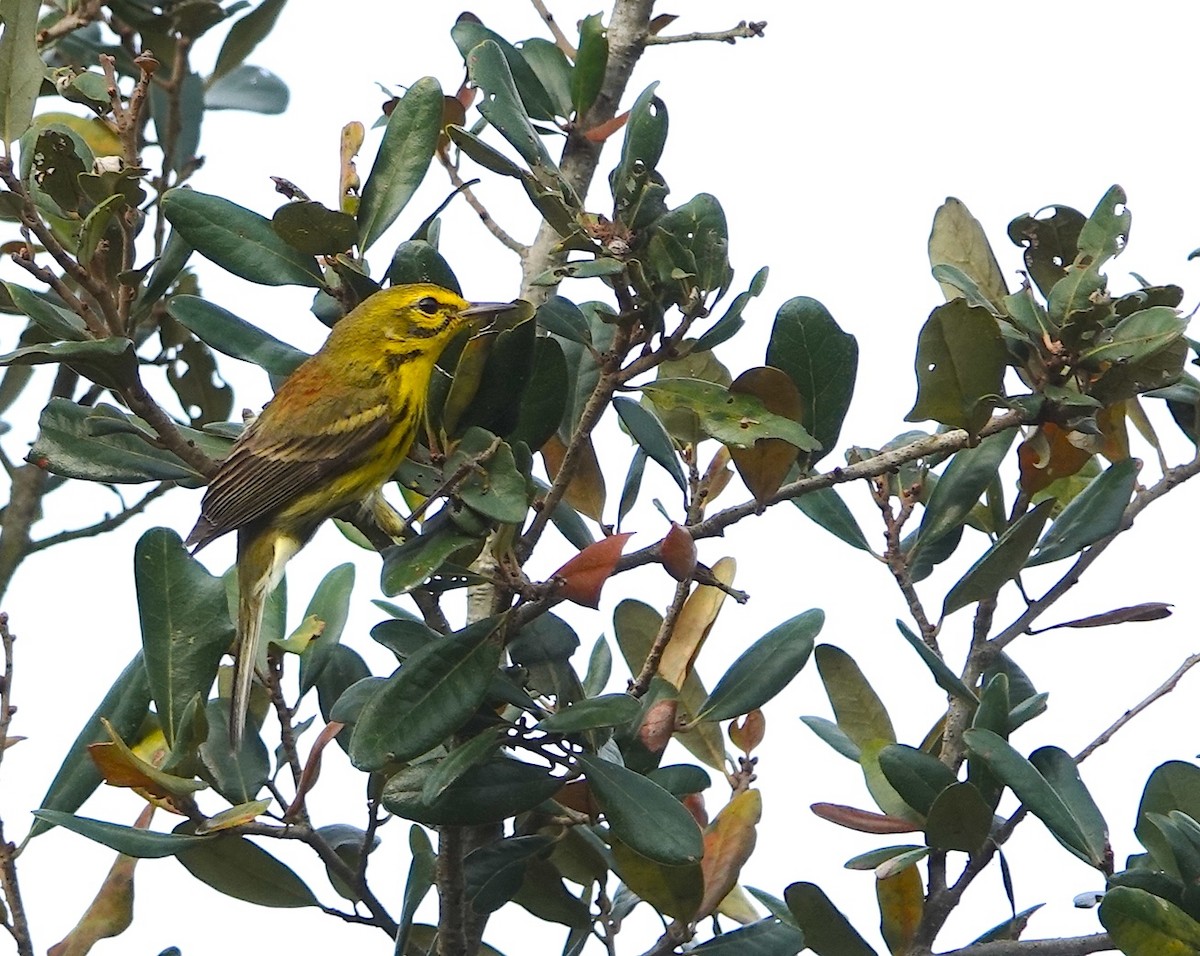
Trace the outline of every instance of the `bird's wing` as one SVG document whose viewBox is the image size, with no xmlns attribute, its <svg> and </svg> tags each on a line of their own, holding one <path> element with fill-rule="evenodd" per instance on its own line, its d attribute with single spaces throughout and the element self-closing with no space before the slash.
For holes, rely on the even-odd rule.
<svg viewBox="0 0 1200 956">
<path fill-rule="evenodd" d="M 332 401 L 326 396 L 314 396 L 302 417 L 307 431 L 299 433 L 295 419 L 290 420 L 280 411 L 280 394 L 244 432 L 211 480 L 203 500 L 201 516 L 186 543 L 201 547 L 220 535 L 278 511 L 318 485 L 330 475 L 348 472 L 384 438 L 396 420 L 390 408 L 375 395 L 347 408 L 345 401 Z"/>
</svg>

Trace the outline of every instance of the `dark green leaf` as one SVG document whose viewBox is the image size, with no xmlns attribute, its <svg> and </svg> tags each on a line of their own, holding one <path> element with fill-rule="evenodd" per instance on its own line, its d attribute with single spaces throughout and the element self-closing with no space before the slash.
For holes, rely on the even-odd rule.
<svg viewBox="0 0 1200 956">
<path fill-rule="evenodd" d="M 300 694 L 305 694 L 316 685 L 339 643 L 349 612 L 349 604 L 355 579 L 355 569 L 353 564 L 347 563 L 338 566 L 328 572 L 317 587 L 304 614 L 304 620 L 314 616 L 323 623 L 323 631 L 302 651 L 300 663 Z"/>
<path fill-rule="evenodd" d="M 253 363 L 265 369 L 277 385 L 308 358 L 308 354 L 279 340 L 221 307 L 197 296 L 187 295 L 175 295 L 168 302 L 168 310 L 173 317 L 213 349 L 234 358 Z"/>
<path fill-rule="evenodd" d="M 1010 526 L 1004 533 L 952 588 L 945 599 L 942 611 L 943 617 L 974 602 L 995 596 L 1003 585 L 1014 578 L 1024 566 L 1055 503 L 1054 499 L 1047 499 Z"/>
<path fill-rule="evenodd" d="M 528 80 L 540 87 L 534 75 L 517 51 L 504 42 L 489 38 L 471 47 L 465 57 L 470 79 L 485 92 L 485 98 L 478 106 L 479 110 L 531 167 L 554 171 L 555 165 L 528 117 L 541 112 L 546 119 L 549 113 L 548 102 L 540 107 L 535 103 L 526 104 L 522 99 L 504 48 L 500 44 L 512 51 L 520 74 L 528 70 Z M 460 22 L 455 29 L 464 25 Z"/>
<path fill-rule="evenodd" d="M 874 951 L 817 885 L 798 881 L 787 887 L 784 896 L 789 909 L 804 935 L 804 943 L 819 956 L 875 956 Z"/>
<path fill-rule="evenodd" d="M 580 24 L 580 39 L 571 78 L 571 99 L 577 121 L 582 119 L 599 94 L 605 77 L 609 50 L 607 35 L 600 14 L 594 14 L 584 18 Z"/>
<path fill-rule="evenodd" d="M 714 291 L 724 292 L 732 278 L 732 271 L 728 259 L 728 228 L 724 212 L 716 197 L 702 192 L 684 204 L 657 218 L 651 227 L 646 259 L 647 268 L 655 272 L 667 296 L 666 303 L 684 303 L 694 288 L 705 294 Z"/>
<path fill-rule="evenodd" d="M 963 428 L 976 435 L 990 417 L 992 409 L 1003 395 L 1003 375 L 1008 355 L 996 319 L 985 309 L 968 304 L 965 299 L 955 299 L 933 311 L 920 333 L 916 362 L 918 397 L 913 409 L 905 417 L 906 421 L 934 420 L 946 426 Z"/>
<path fill-rule="evenodd" d="M 963 524 L 993 479 L 1015 436 L 1015 430 L 1010 429 L 985 438 L 973 448 L 966 448 L 956 453 L 938 481 L 926 505 L 914 549 L 925 548 Z"/>
<path fill-rule="evenodd" d="M 145 663 L 151 691 L 168 745 L 173 742 L 188 701 L 198 693 L 205 699 L 217 672 L 220 658 L 233 641 L 234 629 L 229 616 L 223 580 L 208 573 L 184 548 L 178 535 L 171 529 L 155 528 L 145 533 L 138 541 L 133 558 Z"/>
<path fill-rule="evenodd" d="M 320 905 L 308 887 L 291 869 L 244 837 L 227 835 L 216 837 L 199 846 L 177 853 L 177 859 L 196 878 L 225 895 L 262 906 L 290 908 Z"/>
<path fill-rule="evenodd" d="M 591 755 L 581 754 L 578 758 L 586 773 L 590 789 L 602 808 L 614 834 L 636 851 L 651 860 L 669 866 L 697 862 L 703 854 L 703 843 L 700 830 L 689 812 L 669 793 L 645 777 L 618 765 Z"/>
<path fill-rule="evenodd" d="M 678 764 L 659 767 L 646 775 L 649 779 L 675 796 L 701 792 L 711 786 L 711 779 L 708 773 L 702 768 L 693 765 Z"/>
<path fill-rule="evenodd" d="M 806 946 L 806 937 L 798 928 L 778 919 L 769 917 L 719 935 L 693 948 L 689 952 L 709 956 L 794 956 Z"/>
<path fill-rule="evenodd" d="M 410 827 L 409 836 L 409 846 L 412 860 L 405 886 L 402 912 L 395 942 L 395 953 L 403 955 L 409 951 L 406 946 L 417 908 L 433 886 L 436 875 L 436 856 L 428 837 L 421 827 L 415 824 Z"/>
<path fill-rule="evenodd" d="M 1093 859 L 1111 859 L 1112 850 L 1109 845 L 1107 825 L 1093 798 L 1082 781 L 1075 760 L 1061 748 L 1045 746 L 1031 753 L 1029 760 L 1069 808 L 1085 839 L 1088 850 Z"/>
<path fill-rule="evenodd" d="M 474 913 L 481 914 L 493 912 L 511 900 L 517 893 L 525 877 L 527 866 L 533 858 L 545 852 L 552 844 L 551 839 L 541 834 L 511 837 L 481 846 L 471 851 L 463 861 L 464 901 Z"/>
<path fill-rule="evenodd" d="M 1076 259 L 1078 252 L 1078 238 L 1086 218 L 1075 209 L 1065 206 L 1052 206 L 1053 214 L 1047 217 L 1043 215 L 1045 208 L 1032 215 L 1026 214 L 1016 218 L 1008 225 L 1008 234 L 1014 244 L 1024 248 L 1024 260 L 1031 276 L 1044 296 L 1048 295 L 1051 289 L 1063 276 L 1067 267 Z"/>
<path fill-rule="evenodd" d="M 546 38 L 536 37 L 524 41 L 520 47 L 520 53 L 533 71 L 546 93 L 554 115 L 565 118 L 571 114 L 571 99 L 572 65 L 558 45 Z"/>
<path fill-rule="evenodd" d="M 132 341 L 121 336 L 98 340 L 61 342 L 28 346 L 0 356 L 0 366 L 24 365 L 65 364 L 80 374 L 102 386 L 119 391 L 132 384 L 137 371 L 137 359 Z"/>
<path fill-rule="evenodd" d="M 277 209 L 271 220 L 273 229 L 291 246 L 304 253 L 314 255 L 333 255 L 350 249 L 356 239 L 357 225 L 354 218 L 342 212 L 330 209 L 319 203 L 311 201 L 296 201 L 286 203 Z"/>
<path fill-rule="evenodd" d="M 533 366 L 528 385 L 522 398 L 516 424 L 507 437 L 510 444 L 523 442 L 531 449 L 540 449 L 556 431 L 566 409 L 569 381 L 567 369 L 561 346 L 550 336 L 537 336 L 533 349 Z"/>
<path fill-rule="evenodd" d="M 388 281 L 392 286 L 413 283 L 433 283 L 461 295 L 461 288 L 457 279 L 447 262 L 429 242 L 417 239 L 403 241 L 397 248 L 387 273 Z"/>
<path fill-rule="evenodd" d="M 140 649 L 115 681 L 77 736 L 40 803 L 42 810 L 74 813 L 103 781 L 87 750 L 90 744 L 110 740 L 109 733 L 101 721 L 105 720 L 122 740 L 131 741 L 146 718 L 150 701 L 150 691 L 142 654 Z M 31 827 L 30 838 L 43 832 L 50 827 L 49 821 L 39 817 Z"/>
<path fill-rule="evenodd" d="M 825 488 L 791 499 L 793 504 L 808 518 L 847 544 L 860 550 L 871 551 L 865 536 L 851 512 L 835 489 Z"/>
<path fill-rule="evenodd" d="M 204 92 L 204 108 L 208 110 L 239 110 L 268 115 L 282 114 L 286 109 L 290 98 L 288 87 L 279 76 L 261 67 L 243 64 L 212 82 Z"/>
<path fill-rule="evenodd" d="M 814 716 L 803 716 L 799 718 L 821 739 L 837 752 L 843 756 L 857 763 L 861 758 L 861 750 L 837 724 L 825 718 Z"/>
<path fill-rule="evenodd" d="M 163 214 L 193 248 L 226 270 L 249 281 L 266 285 L 299 285 L 320 288 L 325 282 L 315 259 L 292 248 L 275 232 L 266 218 L 222 198 L 188 189 L 177 189 L 166 191 L 161 200 Z"/>
<path fill-rule="evenodd" d="M 1152 815 L 1166 815 L 1175 810 L 1182 810 L 1194 819 L 1200 819 L 1200 767 L 1178 760 L 1164 762 L 1152 772 L 1145 786 L 1138 809 L 1135 835 L 1150 853 L 1156 865 L 1176 877 L 1180 874 L 1167 840 L 1151 820 Z"/>
<path fill-rule="evenodd" d="M 42 809 L 33 811 L 35 817 L 47 827 L 59 826 L 77 833 L 127 856 L 154 859 L 175 855 L 185 850 L 211 842 L 213 837 L 196 836 L 157 832 L 110 823 L 55 810 Z"/>
<path fill-rule="evenodd" d="M 641 388 L 660 411 L 689 409 L 697 414 L 704 432 L 722 443 L 735 447 L 751 447 L 760 438 L 779 438 L 796 445 L 798 449 L 811 451 L 817 448 L 816 442 L 799 423 L 767 411 L 761 400 L 750 394 L 739 394 L 715 383 L 694 379 L 660 379 Z"/>
<path fill-rule="evenodd" d="M 485 764 L 470 768 L 457 779 L 434 801 L 425 801 L 422 796 L 427 779 L 434 769 L 433 760 L 408 766 L 390 778 L 384 788 L 381 802 L 391 813 L 432 826 L 470 826 L 499 821 L 531 809 L 550 797 L 561 787 L 563 781 L 548 774 L 545 769 L 505 757 L 498 757 Z"/>
<path fill-rule="evenodd" d="M 906 804 L 923 816 L 928 815 L 930 808 L 941 792 L 956 782 L 955 773 L 927 752 L 906 745 L 892 744 L 882 748 L 879 754 L 879 765 L 887 779 L 904 800 Z"/>
<path fill-rule="evenodd" d="M 915 634 L 901 621 L 897 620 L 897 625 L 903 636 L 916 651 L 931 672 L 939 687 L 973 707 L 978 703 L 976 696 L 946 664 L 942 658 L 919 637 Z"/>
<path fill-rule="evenodd" d="M 586 699 L 576 702 L 539 722 L 534 729 L 546 732 L 570 734 L 593 729 L 619 726 L 634 720 L 641 712 L 641 704 L 638 699 L 623 693 L 617 693 Z"/>
<path fill-rule="evenodd" d="M 381 576 L 381 590 L 390 597 L 405 593 L 426 581 L 450 556 L 463 549 L 480 544 L 480 539 L 474 535 L 459 531 L 452 521 L 438 523 L 428 522 L 422 534 L 408 539 L 402 545 L 385 550 Z"/>
<path fill-rule="evenodd" d="M 0 139 L 5 145 L 5 153 L 11 155 L 8 146 L 16 141 L 29 129 L 45 70 L 37 45 L 38 19 L 41 6 L 31 0 L 4 0 L 0 5 L 0 14 L 4 22 L 4 29 L 0 36 Z"/>
<path fill-rule="evenodd" d="M 389 117 L 380 147 L 364 186 L 357 214 L 360 251 L 365 252 L 395 220 L 409 201 L 426 174 L 442 129 L 443 97 L 439 84 L 432 77 L 425 77 L 414 83 L 396 105 Z"/>
<path fill-rule="evenodd" d="M 784 302 L 776 316 L 766 354 L 766 363 L 784 371 L 795 383 L 803 401 L 802 424 L 820 445 L 820 451 L 809 458 L 810 464 L 814 464 L 836 448 L 842 424 L 853 394 L 858 362 L 858 345 L 854 336 L 844 332 L 822 304 L 809 297 L 797 297 Z"/>
<path fill-rule="evenodd" d="M 431 771 L 425 779 L 420 799 L 427 804 L 433 804 L 446 790 L 471 769 L 491 760 L 501 745 L 500 733 L 494 728 L 490 728 L 472 738 L 460 746 L 453 747 L 445 758 L 435 762 Z"/>
<path fill-rule="evenodd" d="M 1118 530 L 1126 507 L 1133 492 L 1141 462 L 1131 457 L 1112 465 L 1095 479 L 1062 510 L 1039 543 L 1037 550 L 1025 565 L 1030 567 L 1058 560 L 1075 554 Z"/>
<path fill-rule="evenodd" d="M 26 315 L 54 340 L 61 340 L 81 342 L 89 338 L 86 325 L 79 316 L 50 302 L 44 297 L 31 290 L 16 284 L 5 282 L 4 287 L 8 292 L 16 309 Z"/>
<path fill-rule="evenodd" d="M 241 65 L 260 43 L 269 35 L 288 0 L 263 0 L 256 8 L 233 24 L 225 38 L 209 81 L 214 82 Z"/>
<path fill-rule="evenodd" d="M 687 481 L 673 442 L 658 417 L 651 410 L 629 398 L 620 396 L 614 398 L 612 403 L 624 425 L 642 450 L 665 469 L 682 491 L 687 494 Z"/>
<path fill-rule="evenodd" d="M 404 761 L 430 750 L 462 725 L 482 703 L 498 664 L 501 648 L 494 636 L 500 620 L 493 618 L 472 625 L 461 631 L 426 646 L 412 656 L 388 682 L 386 686 L 369 700 L 359 716 L 351 741 L 351 760 L 358 769 L 376 770 L 393 761 Z"/>
<path fill-rule="evenodd" d="M 1081 353 L 1079 361 L 1089 368 L 1100 368 L 1105 363 L 1134 364 L 1160 352 L 1181 339 L 1188 322 L 1173 307 L 1155 306 L 1131 314 L 1122 319 L 1112 330 L 1101 335 L 1095 345 Z"/>
<path fill-rule="evenodd" d="M 1200 923 L 1174 904 L 1141 889 L 1119 886 L 1106 892 L 1099 910 L 1100 920 L 1117 947 L 1128 956 L 1160 956 L 1177 953 L 1184 956 L 1200 952 Z"/>
<path fill-rule="evenodd" d="M 974 854 L 982 847 L 990 832 L 993 820 L 993 810 L 973 784 L 968 782 L 956 783 L 944 789 L 933 802 L 927 814 L 925 833 L 930 847 L 939 850 L 957 850 Z"/>
<path fill-rule="evenodd" d="M 254 801 L 266 785 L 271 773 L 270 755 L 259 733 L 244 733 L 239 749 L 235 752 L 231 745 L 229 725 L 230 709 L 228 698 L 217 698 L 207 702 L 205 714 L 208 725 L 207 738 L 200 748 L 200 757 L 204 765 L 204 775 L 224 798 L 234 805 Z"/>
<path fill-rule="evenodd" d="M 550 99 L 536 72 L 518 50 L 500 35 L 478 22 L 461 17 L 451 30 L 451 35 L 470 71 L 472 67 L 471 52 L 486 41 L 492 42 L 503 56 L 509 78 L 509 82 L 513 84 L 512 93 L 528 115 L 541 120 L 553 119 L 554 112 Z M 482 72 L 478 78 L 472 73 L 472 80 L 490 95 L 497 95 L 496 86 L 502 82 L 493 66 Z"/>
<path fill-rule="evenodd" d="M 1077 242 L 1080 255 L 1086 257 L 1084 264 L 1097 268 L 1122 251 L 1128 239 L 1132 213 L 1125 207 L 1126 195 L 1121 186 L 1113 185 L 1103 196 L 1092 214 L 1080 229 Z"/>
<path fill-rule="evenodd" d="M 720 721 L 745 714 L 762 706 L 780 692 L 799 673 L 811 654 L 815 638 L 824 624 L 824 611 L 812 609 L 794 617 L 772 629 L 743 652 L 720 680 L 696 716 L 696 720 Z"/>
</svg>

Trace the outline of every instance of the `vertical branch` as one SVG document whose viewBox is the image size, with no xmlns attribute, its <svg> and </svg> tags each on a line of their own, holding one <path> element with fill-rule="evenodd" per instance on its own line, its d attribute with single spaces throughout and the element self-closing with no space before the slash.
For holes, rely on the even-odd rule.
<svg viewBox="0 0 1200 956">
<path fill-rule="evenodd" d="M 2 923 L 16 942 L 18 956 L 33 956 L 34 952 L 27 919 L 23 906 L 15 863 L 18 849 L 7 840 L 0 820 L 0 885 L 8 912 Z M 16 709 L 11 702 L 11 690 L 13 674 L 13 643 L 15 638 L 9 631 L 7 614 L 0 612 L 0 642 L 3 646 L 4 664 L 3 682 L 0 686 L 0 762 L 7 746 L 9 725 Z"/>
</svg>

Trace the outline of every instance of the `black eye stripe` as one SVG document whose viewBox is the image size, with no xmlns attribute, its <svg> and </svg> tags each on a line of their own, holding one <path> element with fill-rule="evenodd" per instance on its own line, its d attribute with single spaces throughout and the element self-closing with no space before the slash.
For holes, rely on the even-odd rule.
<svg viewBox="0 0 1200 956">
<path fill-rule="evenodd" d="M 439 304 L 437 300 L 431 296 L 427 296 L 417 303 L 418 308 L 423 312 L 429 315 L 433 315 L 437 313 L 439 309 Z"/>
</svg>

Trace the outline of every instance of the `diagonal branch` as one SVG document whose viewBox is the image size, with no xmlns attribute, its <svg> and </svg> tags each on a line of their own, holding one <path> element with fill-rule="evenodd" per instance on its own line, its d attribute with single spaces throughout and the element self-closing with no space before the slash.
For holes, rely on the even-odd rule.
<svg viewBox="0 0 1200 956">
<path fill-rule="evenodd" d="M 28 555 L 69 541 L 96 536 L 119 527 L 132 518 L 143 513 L 150 504 L 176 486 L 174 482 L 166 481 L 159 484 L 133 505 L 113 515 L 107 515 L 104 519 L 84 527 L 55 534 L 31 543 L 26 551 Z"/>
<path fill-rule="evenodd" d="M 1117 950 L 1116 946 L 1106 932 L 1082 937 L 1029 940 L 1000 940 L 974 944 L 946 953 L 941 956 L 1083 956 L 1087 954 Z"/>
<path fill-rule="evenodd" d="M 727 30 L 710 32 L 694 32 L 669 36 L 653 35 L 646 37 L 646 46 L 675 44 L 702 41 L 713 41 L 733 44 L 739 39 L 763 37 L 767 21 L 740 21 L 736 26 Z"/>
</svg>

